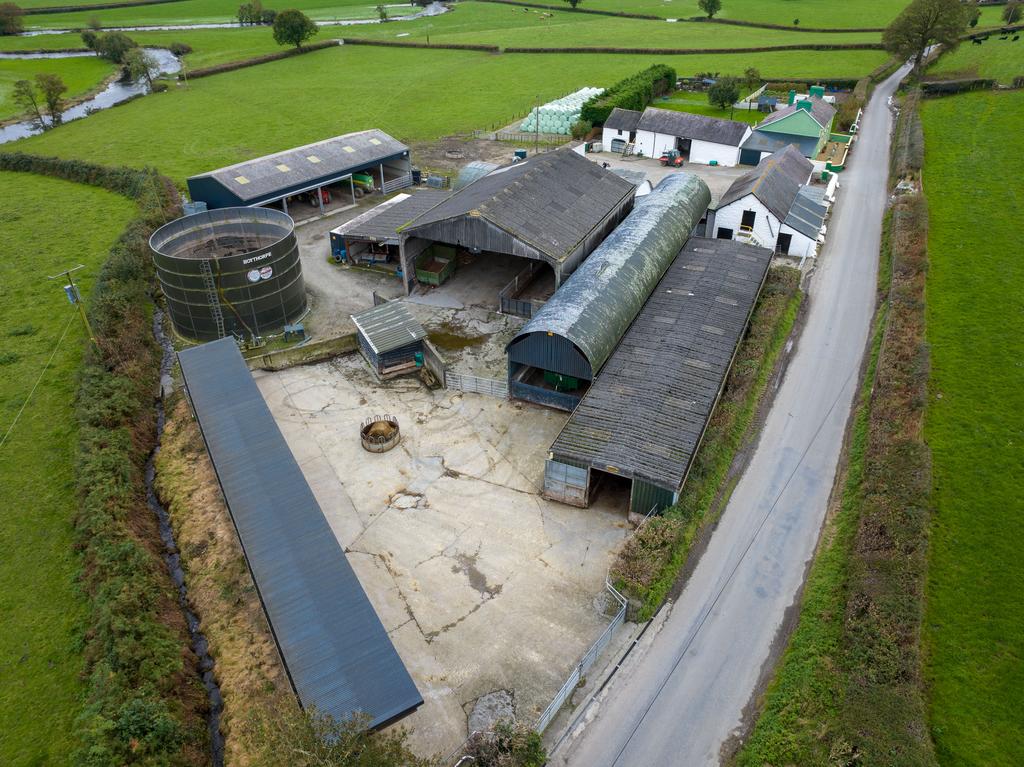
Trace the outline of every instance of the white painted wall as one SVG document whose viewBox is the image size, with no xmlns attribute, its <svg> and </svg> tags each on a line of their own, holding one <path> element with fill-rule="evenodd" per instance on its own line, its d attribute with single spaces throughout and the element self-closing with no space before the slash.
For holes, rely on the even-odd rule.
<svg viewBox="0 0 1024 767">
<path fill-rule="evenodd" d="M 637 131 L 635 142 L 637 155 L 642 153 L 645 157 L 659 158 L 664 152 L 674 150 L 676 145 L 676 137 L 647 131 Z"/>
<path fill-rule="evenodd" d="M 709 164 L 711 160 L 715 160 L 724 167 L 733 167 L 739 163 L 740 147 L 697 140 L 692 140 L 689 161 L 698 164 Z M 675 150 L 677 136 L 644 131 L 638 131 L 635 138 L 636 152 L 648 157 L 659 158 L 664 152 Z M 743 141 L 752 133 L 749 127 L 744 134 Z"/>
<path fill-rule="evenodd" d="M 612 140 L 621 140 L 627 143 L 630 141 L 630 131 L 622 131 L 605 127 L 602 131 L 602 146 L 604 151 L 611 151 Z"/>
<path fill-rule="evenodd" d="M 739 231 L 744 211 L 753 210 L 756 214 L 753 231 L 761 246 L 775 249 L 779 233 L 788 233 L 792 235 L 788 254 L 796 257 L 815 256 L 816 242 L 781 222 L 753 195 L 746 196 L 715 211 L 713 229 L 706 236 L 717 238 L 719 228 L 733 229 L 733 239 Z"/>
</svg>

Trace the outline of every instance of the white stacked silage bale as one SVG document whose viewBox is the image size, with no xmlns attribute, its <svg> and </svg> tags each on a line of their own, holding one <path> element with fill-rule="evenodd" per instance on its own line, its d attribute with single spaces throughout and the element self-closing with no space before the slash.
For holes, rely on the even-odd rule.
<svg viewBox="0 0 1024 767">
<path fill-rule="evenodd" d="M 583 104 L 592 97 L 603 92 L 603 88 L 585 87 L 573 93 L 534 109 L 522 123 L 520 127 L 525 132 L 538 132 L 565 135 L 570 135 L 572 125 L 580 119 L 580 115 Z"/>
</svg>

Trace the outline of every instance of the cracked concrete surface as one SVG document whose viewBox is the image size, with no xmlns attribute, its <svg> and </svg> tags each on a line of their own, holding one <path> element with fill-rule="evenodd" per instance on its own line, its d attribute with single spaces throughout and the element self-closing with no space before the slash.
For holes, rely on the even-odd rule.
<svg viewBox="0 0 1024 767">
<path fill-rule="evenodd" d="M 411 744 L 422 755 L 450 753 L 467 735 L 466 705 L 495 690 L 513 691 L 518 715 L 529 722 L 547 705 L 574 664 L 607 624 L 600 597 L 611 553 L 629 529 L 621 497 L 598 498 L 592 509 L 580 510 L 540 498 L 546 450 L 567 418 L 563 413 L 472 394 L 443 390 L 432 392 L 413 379 L 399 379 L 379 386 L 360 355 L 348 355 L 323 364 L 255 375 L 260 388 L 339 541 L 424 698 L 425 706 L 402 723 L 412 729 Z M 361 419 L 382 412 L 398 417 L 403 442 L 389 453 L 373 454 L 361 450 L 357 432 Z"/>
</svg>

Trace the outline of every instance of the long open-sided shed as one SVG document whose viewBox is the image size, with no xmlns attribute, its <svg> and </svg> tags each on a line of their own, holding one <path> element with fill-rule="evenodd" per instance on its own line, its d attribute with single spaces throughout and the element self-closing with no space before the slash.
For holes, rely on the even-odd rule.
<svg viewBox="0 0 1024 767">
<path fill-rule="evenodd" d="M 553 274 L 554 288 L 561 284 L 631 210 L 635 185 L 566 148 L 489 172 L 464 187 L 402 228 L 402 269 L 408 291 L 417 274 L 414 264 L 439 251 L 447 258 L 454 250 L 482 256 L 510 256 L 545 263 Z"/>
<path fill-rule="evenodd" d="M 585 508 L 603 483 L 620 477 L 630 482 L 630 511 L 641 513 L 665 508 L 676 501 L 717 402 L 770 265 L 772 251 L 740 242 L 691 237 L 651 293 L 643 308 L 552 445 L 546 462 L 544 496 Z"/>
<path fill-rule="evenodd" d="M 258 389 L 232 337 L 180 351 L 178 357 L 188 393 L 247 562 L 290 681 L 302 705 L 343 720 L 358 712 L 366 712 L 372 728 L 388 724 L 416 710 L 422 699 L 357 578 Z"/>
<path fill-rule="evenodd" d="M 390 199 L 331 230 L 330 235 L 332 253 L 353 264 L 372 264 L 397 270 L 399 265 L 400 228 L 435 206 L 448 197 L 449 192 L 435 189 L 423 188 L 396 195 Z"/>
<path fill-rule="evenodd" d="M 343 135 L 246 161 L 191 177 L 186 181 L 192 200 L 205 202 L 209 208 L 257 206 L 281 202 L 284 212 L 288 212 L 287 198 L 312 192 L 322 211 L 325 197 L 323 190 L 332 187 L 341 187 L 335 191 L 351 194 L 354 203 L 356 183 L 368 184 L 358 176 L 368 178 L 374 190 L 384 194 L 411 185 L 412 181 L 408 147 L 382 131 L 373 129 Z"/>
<path fill-rule="evenodd" d="M 512 397 L 571 411 L 597 374 L 703 216 L 710 202 L 710 190 L 696 175 L 680 172 L 664 178 L 653 192 L 638 199 L 633 211 L 519 332 L 507 346 L 509 391 Z"/>
</svg>

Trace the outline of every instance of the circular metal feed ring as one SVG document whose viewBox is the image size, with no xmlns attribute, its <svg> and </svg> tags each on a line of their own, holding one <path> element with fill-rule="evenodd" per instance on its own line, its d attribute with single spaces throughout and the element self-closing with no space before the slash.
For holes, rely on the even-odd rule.
<svg viewBox="0 0 1024 767">
<path fill-rule="evenodd" d="M 401 441 L 401 433 L 397 418 L 390 415 L 375 415 L 363 421 L 360 428 L 360 437 L 363 448 L 369 452 L 380 453 L 387 452 Z"/>
</svg>

